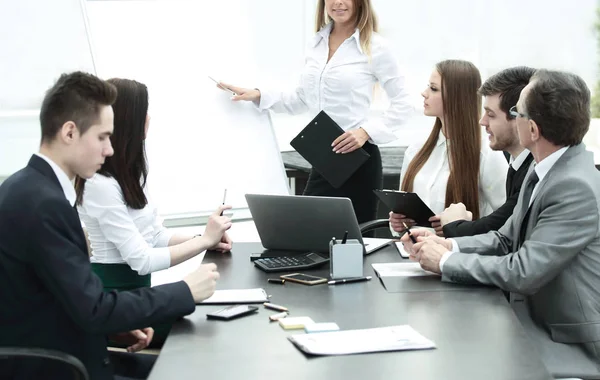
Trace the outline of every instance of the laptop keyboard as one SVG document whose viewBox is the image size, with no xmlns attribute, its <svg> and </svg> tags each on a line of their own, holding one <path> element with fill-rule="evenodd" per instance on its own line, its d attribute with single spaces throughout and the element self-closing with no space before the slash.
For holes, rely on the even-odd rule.
<svg viewBox="0 0 600 380">
<path fill-rule="evenodd" d="M 296 254 L 292 256 L 281 256 L 254 260 L 254 265 L 260 269 L 266 272 L 295 271 L 302 269 L 308 269 L 317 267 L 329 261 L 330 260 L 315 253 L 308 252 L 303 254 Z"/>
</svg>

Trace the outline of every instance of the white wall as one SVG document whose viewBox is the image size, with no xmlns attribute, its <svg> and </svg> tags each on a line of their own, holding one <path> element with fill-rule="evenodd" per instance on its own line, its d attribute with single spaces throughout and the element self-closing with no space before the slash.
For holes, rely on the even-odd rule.
<svg viewBox="0 0 600 380">
<path fill-rule="evenodd" d="M 596 0 L 563 1 L 521 0 L 411 0 L 372 0 L 380 21 L 380 33 L 391 41 L 400 62 L 405 69 L 409 88 L 418 102 L 433 65 L 442 59 L 459 58 L 472 60 L 479 68 L 484 78 L 507 66 L 524 64 L 531 66 L 570 70 L 582 76 L 593 90 L 597 74 L 597 61 L 595 38 L 593 31 Z M 223 30 L 234 30 L 238 33 L 252 34 L 258 59 L 249 63 L 241 56 L 236 63 L 240 65 L 254 65 L 262 70 L 256 77 L 236 78 L 236 72 L 223 72 L 218 79 L 231 80 L 246 86 L 286 86 L 292 88 L 303 64 L 303 53 L 307 38 L 313 34 L 315 0 L 253 0 L 245 11 L 253 22 L 242 28 L 229 24 L 227 15 L 210 15 L 198 14 L 198 23 L 207 17 L 222 18 L 222 29 L 199 39 L 197 45 L 200 49 L 215 42 Z M 45 57 L 33 58 L 30 54 L 42 52 L 40 47 L 33 49 L 34 42 L 47 48 L 59 49 L 63 44 L 44 42 L 44 37 L 57 28 L 70 25 L 66 22 L 55 23 L 51 29 L 40 21 L 60 18 L 55 4 L 66 0 L 0 0 L 0 113 L 7 110 L 7 103 L 1 100 L 15 98 L 21 94 L 20 87 L 8 79 L 30 74 L 37 84 L 24 94 L 24 107 L 37 107 L 49 80 L 37 80 L 37 68 L 46 66 Z M 36 124 L 19 127 L 17 131 L 6 123 L 0 125 L 0 175 L 6 175 L 23 166 L 30 153 L 38 146 L 39 132 Z M 280 148 L 289 148 L 289 142 L 310 118 L 310 114 L 294 118 L 275 114 L 274 122 Z M 432 122 L 425 118 L 419 118 L 405 128 L 396 144 L 408 144 L 415 135 L 426 133 Z M 27 53 L 5 49 L 17 39 L 26 39 Z M 220 46 L 207 52 L 216 57 L 227 55 L 227 46 Z M 69 61 L 73 69 L 85 64 L 86 57 Z M 57 77 L 65 67 L 55 67 L 51 77 Z M 48 4 L 42 7 L 25 6 L 32 1 Z M 188 48 L 173 41 L 175 55 L 177 47 Z M 44 17 L 39 19 L 29 17 L 36 12 Z M 385 101 L 374 108 L 385 108 Z M 170 25 L 157 25 L 157 28 L 168 28 Z"/>
</svg>

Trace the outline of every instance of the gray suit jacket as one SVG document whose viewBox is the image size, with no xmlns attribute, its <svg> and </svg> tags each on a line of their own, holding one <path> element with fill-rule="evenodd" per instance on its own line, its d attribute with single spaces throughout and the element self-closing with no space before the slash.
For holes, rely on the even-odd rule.
<svg viewBox="0 0 600 380">
<path fill-rule="evenodd" d="M 583 143 L 568 149 L 540 182 L 529 211 L 529 217 L 525 226 L 521 226 L 523 195 L 521 191 L 514 213 L 500 230 L 471 237 L 456 238 L 461 253 L 455 253 L 444 263 L 442 280 L 461 283 L 479 283 L 493 285 L 505 290 L 523 295 L 526 310 L 535 325 L 545 330 L 555 342 L 584 344 L 590 356 L 600 360 L 600 234 L 599 230 L 600 174 L 595 168 L 592 154 L 586 150 Z M 521 227 L 525 229 L 524 243 L 519 249 L 517 245 Z"/>
</svg>

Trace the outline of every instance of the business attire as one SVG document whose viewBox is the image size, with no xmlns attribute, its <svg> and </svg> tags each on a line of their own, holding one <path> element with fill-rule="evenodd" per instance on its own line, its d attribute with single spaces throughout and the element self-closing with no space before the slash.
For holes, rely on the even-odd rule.
<svg viewBox="0 0 600 380">
<path fill-rule="evenodd" d="M 428 159 L 414 178 L 413 187 L 413 192 L 418 194 L 426 205 L 438 216 L 446 207 L 445 201 L 447 183 L 450 172 L 448 147 L 450 143 L 440 131 L 435 147 Z M 490 149 L 487 141 L 482 137 L 479 172 L 479 210 L 481 216 L 487 215 L 501 206 L 506 200 L 505 182 L 508 165 L 502 153 Z M 401 169 L 400 188 L 406 172 L 410 163 L 424 144 L 423 140 L 409 146 L 406 150 Z"/>
<path fill-rule="evenodd" d="M 358 221 L 363 222 L 375 219 L 377 200 L 372 190 L 382 186 L 382 166 L 380 153 L 377 145 L 397 140 L 394 131 L 415 112 L 405 88 L 405 80 L 400 71 L 391 50 L 381 36 L 374 32 L 371 41 L 371 56 L 367 55 L 361 48 L 359 30 L 341 44 L 331 59 L 327 62 L 329 51 L 329 37 L 332 27 L 331 23 L 321 29 L 309 43 L 300 83 L 293 92 L 278 92 L 261 89 L 260 109 L 269 109 L 275 112 L 286 112 L 292 114 L 307 112 L 315 115 L 323 109 L 344 131 L 362 128 L 369 134 L 370 139 L 363 147 L 371 156 L 343 186 L 337 189 L 332 187 L 317 171 L 311 170 L 304 194 L 309 195 L 348 197 L 352 200 Z M 378 81 L 388 95 L 390 106 L 380 118 L 368 118 L 374 86 Z"/>
<path fill-rule="evenodd" d="M 533 160 L 533 155 L 526 149 L 515 158 L 511 158 L 511 162 L 507 174 L 505 187 L 507 196 L 506 202 L 490 214 L 473 221 L 459 220 L 449 223 L 443 226 L 443 232 L 445 237 L 471 236 L 485 233 L 497 230 L 502 227 L 511 215 L 517 202 L 523 181 Z"/>
<path fill-rule="evenodd" d="M 453 251 L 444 254 L 440 263 L 442 281 L 489 284 L 511 292 L 512 304 L 543 356 L 544 361 L 550 368 L 558 366 L 563 369 L 574 363 L 566 356 L 582 358 L 578 351 L 584 352 L 595 361 L 595 374 L 600 374 L 597 366 L 600 362 L 600 231 L 599 226 L 600 174 L 595 167 L 592 153 L 587 152 L 583 143 L 576 146 L 562 148 L 530 168 L 513 214 L 500 230 L 481 235 L 453 239 Z M 553 363 L 547 354 L 558 351 L 564 352 Z M 582 369 L 577 366 L 571 374 Z M 547 340 L 540 339 L 543 334 Z"/>
<path fill-rule="evenodd" d="M 143 209 L 133 209 L 127 206 L 120 186 L 116 179 L 99 174 L 86 181 L 81 204 L 78 208 L 79 215 L 86 229 L 93 254 L 91 258 L 92 270 L 100 277 L 106 291 L 114 290 L 121 291 L 151 286 L 151 273 L 169 268 L 171 261 L 168 244 L 173 234 L 165 228 L 146 186 L 143 190 L 148 203 Z M 170 323 L 151 326 L 156 330 L 152 346 L 161 346 L 170 330 Z"/>
<path fill-rule="evenodd" d="M 91 271 L 86 241 L 77 212 L 74 206 L 75 192 L 66 174 L 52 160 L 35 154 L 26 167 L 5 180 L 0 187 L 0 305 L 0 346 L 36 347 L 58 350 L 77 357 L 86 367 L 92 379 L 113 379 L 113 371 L 106 347 L 106 335 L 146 327 L 152 324 L 192 313 L 196 309 L 189 287 L 182 281 L 152 288 L 144 288 L 128 292 L 104 292 L 101 280 Z M 30 379 L 35 378 L 69 378 L 66 369 L 39 360 L 19 360 L 0 366 L 0 378 Z"/>
</svg>

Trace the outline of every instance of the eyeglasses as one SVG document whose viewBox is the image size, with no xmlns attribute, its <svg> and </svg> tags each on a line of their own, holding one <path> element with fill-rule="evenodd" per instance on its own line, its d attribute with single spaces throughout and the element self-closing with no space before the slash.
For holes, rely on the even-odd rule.
<svg viewBox="0 0 600 380">
<path fill-rule="evenodd" d="M 528 114 L 524 113 L 519 113 L 516 108 L 516 104 L 515 106 L 512 106 L 509 110 L 509 114 L 515 118 L 517 118 L 518 117 L 531 119 L 531 118 Z"/>
</svg>

